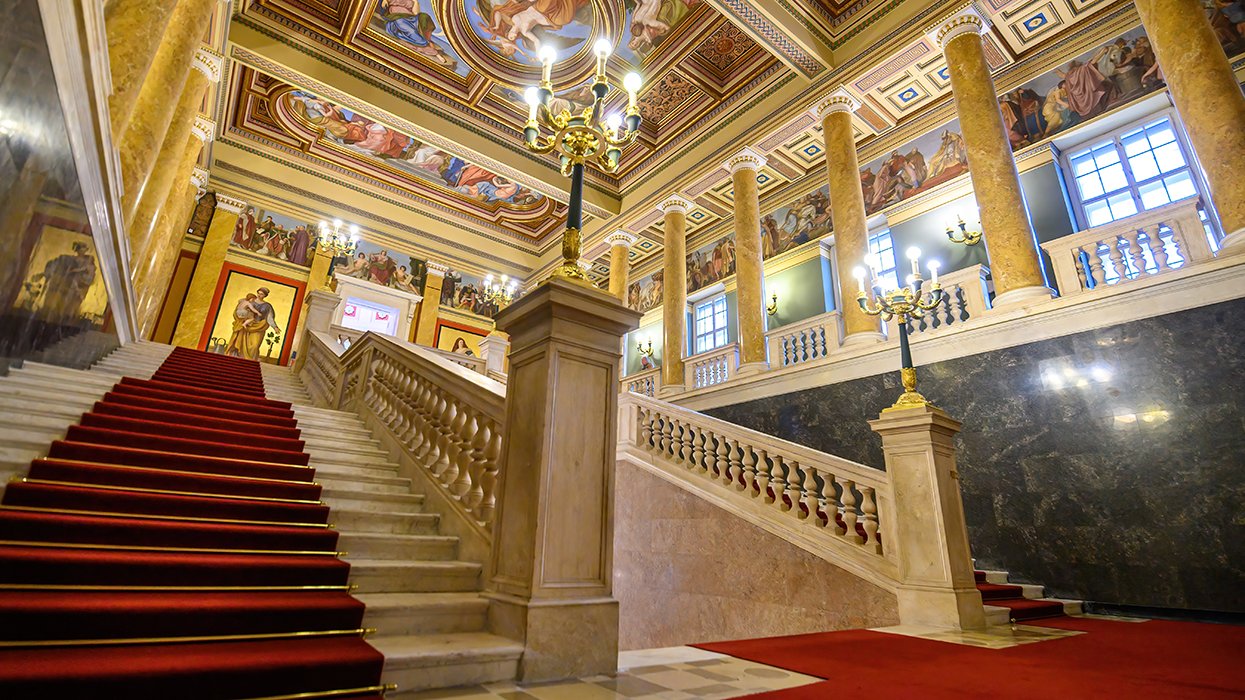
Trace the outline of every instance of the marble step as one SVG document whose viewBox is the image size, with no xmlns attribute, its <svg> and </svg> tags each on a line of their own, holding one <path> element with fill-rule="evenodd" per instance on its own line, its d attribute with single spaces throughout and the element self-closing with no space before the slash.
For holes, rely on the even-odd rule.
<svg viewBox="0 0 1245 700">
<path fill-rule="evenodd" d="M 365 453 L 342 450 L 329 450 L 323 447 L 304 448 L 314 459 L 318 459 L 323 462 L 346 466 L 372 467 L 390 464 L 392 461 L 388 453 L 377 450 Z"/>
<path fill-rule="evenodd" d="M 365 442 L 380 445 L 366 428 L 343 428 L 339 426 L 325 426 L 300 422 L 298 426 L 301 436 L 305 439 L 330 440 L 346 440 L 356 442 Z"/>
<path fill-rule="evenodd" d="M 309 453 L 319 450 L 331 455 L 356 455 L 361 457 L 374 458 L 388 455 L 376 440 L 371 438 L 365 439 L 328 439 L 302 434 L 302 438 Z"/>
<path fill-rule="evenodd" d="M 364 492 L 346 488 L 337 488 L 324 485 L 321 498 L 330 508 L 331 512 L 339 509 L 374 512 L 421 512 L 425 497 L 423 494 L 409 493 L 384 493 Z"/>
<path fill-rule="evenodd" d="M 432 535 L 404 535 L 342 531 L 339 536 L 338 550 L 348 552 L 351 558 L 355 557 L 372 560 L 431 561 L 451 561 L 457 557 L 458 538 L 450 536 Z"/>
<path fill-rule="evenodd" d="M 360 420 L 354 412 L 331 409 L 320 408 L 311 406 L 297 406 L 296 413 L 307 415 L 309 417 L 326 419 L 327 420 L 338 420 L 342 419 L 351 420 Z"/>
<path fill-rule="evenodd" d="M 71 401 L 40 399 L 23 396 L 10 396 L 0 393 L 0 411 L 10 411 L 25 415 L 53 416 L 68 419 L 75 423 L 82 414 L 91 410 L 93 406 L 94 401 Z"/>
<path fill-rule="evenodd" d="M 449 634 L 371 637 L 367 640 L 386 657 L 381 682 L 397 684 L 397 691 L 385 694 L 388 699 L 401 698 L 427 689 L 474 685 L 512 679 L 517 675 L 518 662 L 524 650 L 522 643 L 481 632 Z"/>
<path fill-rule="evenodd" d="M 487 622 L 488 601 L 476 593 L 373 593 L 354 596 L 366 605 L 363 627 L 376 629 L 379 636 L 440 634 L 483 631 Z"/>
<path fill-rule="evenodd" d="M 326 490 L 332 490 L 336 492 L 346 492 L 356 495 L 365 493 L 372 494 L 403 495 L 410 492 L 410 480 L 403 479 L 399 481 L 384 482 L 364 481 L 356 479 L 338 479 L 326 476 L 318 475 L 316 479 Z"/>
<path fill-rule="evenodd" d="M 316 469 L 316 474 L 346 480 L 356 477 L 366 479 L 370 477 L 390 478 L 400 478 L 395 465 L 368 467 L 353 465 L 346 465 L 330 462 L 320 462 L 313 456 L 311 466 Z"/>
<path fill-rule="evenodd" d="M 53 439 L 61 439 L 69 426 L 77 423 L 82 413 L 66 413 L 59 415 L 42 415 L 5 408 L 0 408 L 0 425 L 5 426 L 7 431 L 0 433 L 0 439 L 21 438 L 21 433 L 56 435 Z M 12 436 L 8 431 L 17 432 Z"/>
<path fill-rule="evenodd" d="M 54 401 L 63 399 L 68 401 L 93 403 L 101 398 L 111 386 L 102 387 L 69 383 L 49 377 L 22 373 L 18 371 L 12 373 L 0 381 L 0 395 L 17 396 L 47 400 L 52 396 Z"/>
<path fill-rule="evenodd" d="M 301 407 L 295 407 L 295 418 L 300 426 L 314 427 L 329 430 L 344 430 L 371 433 L 364 422 L 356 416 L 336 416 L 330 417 L 310 416 L 302 412 Z"/>
<path fill-rule="evenodd" d="M 357 587 L 358 593 L 376 593 L 395 592 L 408 593 L 431 592 L 470 592 L 479 590 L 479 580 L 482 567 L 480 564 L 458 561 L 424 561 L 357 558 L 348 554 L 345 558 L 351 565 L 349 582 Z"/>
<path fill-rule="evenodd" d="M 72 382 L 84 386 L 96 386 L 106 390 L 110 389 L 119 381 L 117 377 L 103 375 L 89 371 L 62 367 L 40 363 L 26 362 L 16 374 L 28 374 L 34 376 L 46 377 L 60 381 Z"/>
<path fill-rule="evenodd" d="M 347 531 L 357 533 L 372 533 L 411 534 L 418 535 L 439 533 L 439 515 L 431 513 L 417 513 L 357 510 L 352 509 L 330 508 L 329 521 L 340 531 Z"/>
</svg>

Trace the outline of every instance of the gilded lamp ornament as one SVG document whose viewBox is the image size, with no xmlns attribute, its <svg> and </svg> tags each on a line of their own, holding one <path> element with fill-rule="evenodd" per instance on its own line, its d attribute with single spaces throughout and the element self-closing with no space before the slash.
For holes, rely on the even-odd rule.
<svg viewBox="0 0 1245 700">
<path fill-rule="evenodd" d="M 349 257 L 354 254 L 358 240 L 359 229 L 358 225 L 350 225 L 347 229 L 343 229 L 343 222 L 339 219 L 335 219 L 331 225 L 325 221 L 320 221 L 318 227 L 318 234 L 315 241 L 316 249 L 331 257 Z M 325 278 L 323 289 L 329 289 L 333 272 L 330 270 Z"/>
<path fill-rule="evenodd" d="M 962 218 L 958 216 L 958 231 L 949 225 L 946 230 L 946 235 L 951 242 L 970 246 L 979 244 L 982 240 L 983 234 L 980 230 L 976 231 L 968 231 L 966 222 Z"/>
<path fill-rule="evenodd" d="M 584 271 L 578 263 L 581 245 L 584 164 L 592 162 L 607 173 L 617 172 L 623 148 L 636 140 L 641 119 L 637 103 L 637 94 L 642 84 L 641 76 L 633 72 L 624 77 L 622 84 L 628 95 L 628 106 L 624 116 L 614 113 L 603 116 L 603 103 L 610 89 L 605 65 L 614 47 L 607 38 L 597 39 L 593 49 L 597 60 L 595 78 L 591 86 L 594 100 L 592 105 L 578 112 L 565 109 L 555 115 L 547 108 L 554 95 L 551 79 L 552 68 L 557 56 L 553 48 L 547 45 L 537 52 L 543 68 L 542 79 L 538 87 L 527 87 L 525 98 L 530 110 L 524 133 L 524 142 L 529 150 L 541 154 L 556 151 L 560 157 L 562 174 L 572 178 L 566 228 L 563 235 L 562 261 L 552 275 L 589 284 Z M 554 132 L 549 136 L 542 134 L 542 127 Z"/>
<path fill-rule="evenodd" d="M 896 320 L 899 331 L 901 355 L 901 381 L 905 391 L 888 410 L 895 410 L 928 405 L 926 398 L 916 391 L 917 379 L 908 337 L 908 325 L 912 320 L 921 318 L 944 302 L 944 293 L 938 281 L 939 262 L 933 260 L 928 263 L 931 278 L 928 292 L 923 292 L 924 281 L 920 274 L 919 261 L 921 251 L 914 247 L 906 251 L 912 267 L 912 273 L 907 277 L 905 286 L 892 287 L 892 282 L 877 276 L 878 262 L 876 256 L 871 256 L 867 261 L 870 280 L 870 289 L 875 303 L 871 306 L 865 283 L 866 270 L 862 267 L 856 267 L 853 272 L 859 287 L 857 299 L 861 309 L 868 315 L 881 317 L 883 321 Z"/>
</svg>

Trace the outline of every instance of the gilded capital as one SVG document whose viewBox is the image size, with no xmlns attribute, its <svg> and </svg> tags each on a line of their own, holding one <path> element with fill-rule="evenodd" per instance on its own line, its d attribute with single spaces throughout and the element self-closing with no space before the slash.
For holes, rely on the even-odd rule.
<svg viewBox="0 0 1245 700">
<path fill-rule="evenodd" d="M 678 195 L 673 195 L 665 200 L 656 208 L 664 214 L 672 212 L 685 213 L 694 206 L 688 199 Z"/>
<path fill-rule="evenodd" d="M 216 207 L 231 214 L 240 214 L 247 205 L 244 200 L 218 193 L 217 196 Z"/>
<path fill-rule="evenodd" d="M 428 276 L 439 277 L 444 277 L 450 268 L 448 266 L 432 261 L 426 261 L 426 273 Z"/>
<path fill-rule="evenodd" d="M 215 128 L 215 122 L 201 114 L 197 115 L 192 126 L 192 135 L 201 141 L 206 143 L 214 138 Z"/>
<path fill-rule="evenodd" d="M 207 169 L 195 166 L 193 169 L 190 178 L 191 183 L 198 191 L 203 191 L 209 180 L 210 173 Z"/>
<path fill-rule="evenodd" d="M 723 163 L 723 167 L 728 170 L 734 175 L 738 170 L 745 169 L 757 171 L 765 165 L 768 160 L 758 152 L 750 148 L 745 147 L 740 152 Z"/>
<path fill-rule="evenodd" d="M 971 33 L 981 35 L 989 25 L 987 20 L 974 9 L 970 7 L 948 19 L 936 32 L 935 39 L 940 49 L 944 49 L 951 40 L 959 36 Z"/>
<path fill-rule="evenodd" d="M 192 68 L 199 71 L 205 75 L 211 83 L 215 83 L 219 82 L 223 68 L 223 55 L 205 47 L 200 47 L 195 52 L 192 63 Z"/>
<path fill-rule="evenodd" d="M 813 108 L 813 114 L 819 121 L 829 114 L 839 112 L 855 112 L 861 104 L 842 86 L 820 100 Z"/>
<path fill-rule="evenodd" d="M 637 236 L 622 229 L 618 229 L 604 238 L 612 247 L 616 246 L 620 246 L 624 248 L 628 248 L 636 242 Z"/>
</svg>

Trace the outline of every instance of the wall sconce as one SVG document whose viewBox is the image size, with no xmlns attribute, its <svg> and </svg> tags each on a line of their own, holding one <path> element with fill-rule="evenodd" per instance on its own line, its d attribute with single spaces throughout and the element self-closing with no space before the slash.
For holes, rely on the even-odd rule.
<svg viewBox="0 0 1245 700">
<path fill-rule="evenodd" d="M 946 231 L 947 237 L 951 242 L 963 244 L 968 246 L 977 245 L 982 239 L 983 235 L 981 231 L 968 231 L 966 223 L 961 216 L 957 216 L 959 232 L 949 225 Z"/>
<path fill-rule="evenodd" d="M 771 304 L 767 305 L 766 310 L 768 315 L 772 316 L 776 314 L 778 309 L 778 298 L 776 293 L 772 295 L 772 299 Z"/>
<path fill-rule="evenodd" d="M 647 341 L 642 340 L 637 342 L 637 350 L 639 354 L 645 357 L 651 357 L 653 353 L 652 339 L 647 339 Z"/>
</svg>

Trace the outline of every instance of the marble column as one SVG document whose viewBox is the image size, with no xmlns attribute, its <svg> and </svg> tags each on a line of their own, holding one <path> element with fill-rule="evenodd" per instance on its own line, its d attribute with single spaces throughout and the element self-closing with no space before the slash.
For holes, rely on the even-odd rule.
<svg viewBox="0 0 1245 700">
<path fill-rule="evenodd" d="M 618 389 L 622 335 L 637 327 L 641 313 L 625 307 L 606 292 L 555 276 L 497 314 L 498 329 L 510 334 L 512 346 L 505 413 L 497 507 L 486 594 L 490 601 L 490 631 L 525 644 L 516 680 L 527 682 L 614 674 L 617 669 L 619 622 L 618 602 L 613 596 L 614 485 L 618 418 Z"/>
<path fill-rule="evenodd" d="M 610 245 L 610 265 L 609 292 L 625 303 L 627 291 L 629 270 L 630 266 L 628 257 L 630 247 L 636 242 L 637 237 L 624 230 L 620 229 L 606 236 L 606 240 Z"/>
<path fill-rule="evenodd" d="M 764 277 L 759 205 L 758 170 L 766 164 L 764 156 L 746 147 L 724 163 L 723 167 L 731 172 L 734 195 L 734 221 L 736 256 L 737 314 L 740 355 L 738 374 L 742 376 L 764 371 L 769 368 L 765 333 L 766 319 L 764 296 Z"/>
<path fill-rule="evenodd" d="M 138 220 L 151 216 L 152 220 L 142 241 L 136 243 L 131 237 L 131 276 L 136 292 L 144 288 L 152 271 L 159 267 L 159 253 L 169 246 L 178 247 L 185 233 L 180 221 L 172 222 L 164 215 L 169 202 L 180 202 L 183 186 L 191 177 L 200 157 L 203 145 L 213 137 L 216 123 L 199 114 L 193 121 L 189 133 L 182 137 L 182 149 L 175 155 L 171 147 L 166 149 L 170 163 L 176 162 L 176 166 L 164 168 L 174 174 L 164 201 L 158 206 L 150 206 L 145 202 L 141 205 Z M 132 228 L 130 232 L 132 237 L 136 230 Z"/>
<path fill-rule="evenodd" d="M 1021 188 L 1018 172 L 983 48 L 982 33 L 986 26 L 984 20 L 973 12 L 963 12 L 946 22 L 935 36 L 946 58 L 966 150 L 971 179 L 987 247 L 996 294 L 994 307 L 1048 299 L 1052 296 L 1043 273 L 1034 233 Z"/>
<path fill-rule="evenodd" d="M 676 195 L 665 200 L 658 208 L 664 214 L 664 256 L 662 293 L 663 303 L 663 341 L 662 374 L 660 395 L 664 397 L 683 392 L 685 388 L 685 357 L 687 349 L 686 329 L 687 321 L 686 214 L 692 205 L 688 200 Z"/>
<path fill-rule="evenodd" d="M 239 215 L 247 204 L 242 200 L 217 193 L 217 208 L 205 237 L 183 305 L 181 314 L 173 338 L 174 345 L 190 348 L 198 348 L 213 298 Z"/>
<path fill-rule="evenodd" d="M 981 595 L 976 587 L 965 518 L 956 467 L 954 438 L 962 425 L 940 409 L 928 404 L 911 408 L 884 410 L 878 419 L 870 421 L 871 428 L 881 436 L 887 474 L 890 480 L 893 512 L 889 517 L 887 547 L 897 552 L 900 581 L 897 600 L 901 624 L 977 630 L 986 626 Z"/>
<path fill-rule="evenodd" d="M 438 317 L 444 276 L 449 271 L 449 267 L 429 260 L 426 264 L 426 272 L 418 318 L 413 340 L 416 344 L 430 347 L 434 346 L 436 328 Z"/>
<path fill-rule="evenodd" d="M 840 306 L 839 312 L 843 325 L 843 345 L 880 342 L 885 339 L 878 318 L 864 313 L 856 302 L 856 289 L 848 272 L 865 261 L 870 252 L 867 216 L 859 173 L 859 166 L 851 113 L 860 105 L 842 87 L 823 99 L 813 111 L 822 122 L 832 219 Z"/>
<path fill-rule="evenodd" d="M 105 24 L 111 80 L 113 91 L 109 98 L 109 105 L 112 134 L 123 134 L 132 112 L 144 79 L 150 68 L 178 0 L 113 0 L 105 8 Z"/>
<path fill-rule="evenodd" d="M 131 221 L 156 161 L 157 154 L 164 139 L 203 38 L 216 0 L 180 0 L 170 19 L 150 70 L 145 77 L 124 133 L 114 136 L 119 145 L 122 180 L 122 209 L 125 221 Z"/>
<path fill-rule="evenodd" d="M 1245 97 L 1223 49 L 1198 0 L 1136 0 L 1135 5 L 1152 44 L 1173 101 L 1186 128 L 1186 132 L 1206 176 L 1213 200 L 1226 236 L 1221 243 L 1221 249 L 1245 253 L 1245 142 Z"/>
<path fill-rule="evenodd" d="M 138 318 L 141 337 L 149 338 L 159 319 L 161 309 L 169 291 L 169 285 L 181 251 L 181 244 L 190 218 L 198 197 L 205 193 L 208 180 L 208 170 L 192 166 L 192 173 L 183 184 L 175 186 L 162 210 L 158 221 L 156 234 L 164 243 L 152 252 L 148 277 L 136 287 Z M 196 150 L 192 148 L 188 147 L 187 151 Z"/>
</svg>

